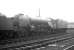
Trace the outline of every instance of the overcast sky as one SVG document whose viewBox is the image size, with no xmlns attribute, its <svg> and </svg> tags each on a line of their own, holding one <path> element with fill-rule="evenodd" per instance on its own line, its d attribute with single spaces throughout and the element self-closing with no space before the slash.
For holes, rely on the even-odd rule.
<svg viewBox="0 0 74 50">
<path fill-rule="evenodd" d="M 74 22 L 74 0 L 0 0 L 0 12 L 1 12 L 9 17 L 11 17 L 15 15 L 16 14 L 20 13 L 24 13 L 26 15 L 30 15 L 28 16 L 34 17 L 38 16 L 38 9 L 40 8 L 41 13 L 41 17 L 46 17 L 59 18 L 65 20 L 69 22 Z"/>
</svg>

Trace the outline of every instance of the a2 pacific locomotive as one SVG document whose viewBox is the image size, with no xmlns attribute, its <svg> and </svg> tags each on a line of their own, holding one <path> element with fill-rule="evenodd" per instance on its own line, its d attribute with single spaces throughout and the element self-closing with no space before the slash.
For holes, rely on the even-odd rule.
<svg viewBox="0 0 74 50">
<path fill-rule="evenodd" d="M 55 29 L 53 29 L 50 25 L 49 27 L 48 21 L 39 19 L 37 19 L 27 18 L 29 19 L 25 18 L 27 19 L 23 18 L 14 17 L 12 18 L 7 18 L 4 16 L 0 16 L 0 40 L 8 40 L 12 39 L 23 38 L 23 37 L 27 38 L 31 36 L 42 36 L 49 35 L 55 33 L 56 33 L 55 30 L 58 31 Z"/>
</svg>

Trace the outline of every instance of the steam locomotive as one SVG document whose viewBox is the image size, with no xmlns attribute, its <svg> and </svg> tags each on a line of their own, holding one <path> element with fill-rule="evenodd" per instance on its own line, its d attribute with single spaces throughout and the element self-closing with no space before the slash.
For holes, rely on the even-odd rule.
<svg viewBox="0 0 74 50">
<path fill-rule="evenodd" d="M 18 21 L 18 18 L 7 18 L 4 16 L 0 16 L 0 41 L 9 40 L 13 39 L 17 39 L 24 38 L 25 39 L 31 36 L 38 36 L 43 35 L 41 36 L 49 35 L 57 32 L 54 31 L 57 29 L 54 29 L 50 26 L 49 25 L 47 20 L 35 19 L 27 19 L 29 20 L 28 24 L 26 21 L 27 25 L 25 27 L 25 20 L 20 19 L 22 20 L 19 19 Z M 24 21 L 24 22 L 23 23 L 23 21 Z"/>
</svg>

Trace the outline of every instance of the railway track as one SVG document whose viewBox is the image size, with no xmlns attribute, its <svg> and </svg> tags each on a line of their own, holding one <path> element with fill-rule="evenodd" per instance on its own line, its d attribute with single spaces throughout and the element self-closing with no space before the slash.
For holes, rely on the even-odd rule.
<svg viewBox="0 0 74 50">
<path fill-rule="evenodd" d="M 7 45 L 1 48 L 0 49 L 14 49 L 12 50 L 16 49 L 20 49 L 21 48 L 26 49 L 30 49 L 39 48 L 43 46 L 46 46 L 50 44 L 50 45 L 56 43 L 57 41 L 57 43 L 61 42 L 66 41 L 73 38 L 72 34 L 66 34 L 66 35 L 56 37 L 45 39 L 40 41 L 36 41 L 34 42 L 24 44 L 16 46 L 13 46 Z"/>
</svg>

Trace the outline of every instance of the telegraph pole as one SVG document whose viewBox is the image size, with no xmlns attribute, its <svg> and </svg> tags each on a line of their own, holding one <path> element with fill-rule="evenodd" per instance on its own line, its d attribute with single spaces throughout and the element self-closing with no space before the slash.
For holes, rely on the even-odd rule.
<svg viewBox="0 0 74 50">
<path fill-rule="evenodd" d="M 38 16 L 36 17 L 41 17 L 40 12 L 40 7 L 38 10 Z"/>
<path fill-rule="evenodd" d="M 40 16 L 40 7 L 39 9 L 39 18 Z"/>
</svg>

